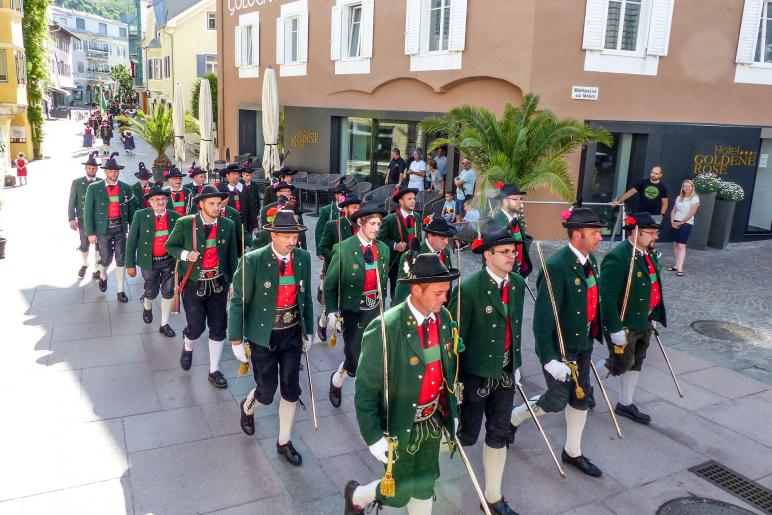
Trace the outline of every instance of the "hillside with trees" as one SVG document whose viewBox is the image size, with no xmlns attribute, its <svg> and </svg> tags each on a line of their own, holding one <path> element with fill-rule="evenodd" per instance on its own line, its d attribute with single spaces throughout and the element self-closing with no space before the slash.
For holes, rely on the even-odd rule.
<svg viewBox="0 0 772 515">
<path fill-rule="evenodd" d="M 122 14 L 126 13 L 130 18 L 136 16 L 136 7 L 134 2 L 130 0 L 54 0 L 53 3 L 58 6 L 66 8 L 89 13 L 113 20 L 120 21 Z"/>
</svg>

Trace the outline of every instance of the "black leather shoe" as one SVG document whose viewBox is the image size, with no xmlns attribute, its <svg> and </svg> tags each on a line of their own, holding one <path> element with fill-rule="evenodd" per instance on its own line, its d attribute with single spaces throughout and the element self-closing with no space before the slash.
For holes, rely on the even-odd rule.
<svg viewBox="0 0 772 515">
<path fill-rule="evenodd" d="M 329 393 L 329 398 L 331 402 L 334 407 L 339 408 L 341 404 L 342 396 L 342 389 L 334 386 L 332 380 L 335 374 L 338 373 L 337 370 L 332 373 L 330 380 Z"/>
<path fill-rule="evenodd" d="M 577 468 L 583 473 L 592 477 L 602 477 L 602 472 L 598 467 L 591 463 L 591 461 L 582 455 L 575 457 L 571 457 L 563 450 L 561 455 L 561 459 L 564 463 L 572 465 Z"/>
<path fill-rule="evenodd" d="M 102 280 L 101 277 L 98 277 L 98 286 L 100 291 L 102 292 L 106 292 L 107 288 L 107 280 Z"/>
<path fill-rule="evenodd" d="M 143 309 L 143 314 L 142 316 L 144 323 L 148 324 L 152 323 L 153 319 L 152 309 Z"/>
<path fill-rule="evenodd" d="M 192 358 L 193 350 L 189 351 L 185 350 L 184 343 L 183 346 L 180 358 L 180 364 L 182 369 L 186 371 L 190 370 L 192 363 Z"/>
<path fill-rule="evenodd" d="M 317 323 L 317 335 L 320 341 L 325 341 L 327 340 L 326 329 L 319 324 L 319 321 L 321 321 L 321 316 L 319 320 Z"/>
<path fill-rule="evenodd" d="M 619 403 L 617 403 L 615 407 L 614 412 L 618 415 L 628 418 L 636 422 L 646 425 L 650 424 L 651 420 L 650 416 L 640 411 L 635 404 L 631 404 L 626 406 Z"/>
<path fill-rule="evenodd" d="M 344 489 L 344 498 L 345 504 L 344 511 L 344 515 L 364 515 L 364 507 L 358 507 L 354 505 L 353 500 L 353 496 L 354 492 L 359 485 L 358 481 L 350 480 L 346 485 Z"/>
<path fill-rule="evenodd" d="M 489 509 L 492 514 L 499 515 L 519 515 L 515 511 L 510 508 L 506 499 L 503 496 L 500 500 L 495 503 L 487 503 Z M 480 507 L 481 511 L 485 511 L 484 510 L 481 504 Z"/>
<path fill-rule="evenodd" d="M 125 292 L 118 292 L 117 294 L 117 298 L 119 302 L 124 303 L 128 303 L 129 300 L 127 294 L 126 296 Z"/>
<path fill-rule="evenodd" d="M 276 446 L 276 450 L 278 454 L 283 455 L 288 462 L 294 466 L 298 466 L 302 465 L 302 457 L 296 450 L 290 440 L 285 445 L 281 445 L 277 442 Z"/>
<path fill-rule="evenodd" d="M 81 266 L 77 274 L 78 277 L 80 278 L 84 278 L 87 270 L 87 266 Z"/>
<path fill-rule="evenodd" d="M 164 324 L 166 325 L 162 325 L 159 329 L 159 333 L 160 333 L 167 337 L 172 338 L 176 336 L 176 335 L 175 331 L 171 328 L 169 324 Z"/>
<path fill-rule="evenodd" d="M 240 404 L 240 424 L 242 429 L 244 433 L 250 436 L 254 435 L 255 429 L 254 415 L 249 415 L 244 412 L 244 408 L 246 401 L 246 397 Z"/>
<path fill-rule="evenodd" d="M 221 372 L 219 370 L 208 374 L 208 379 L 215 387 L 223 389 L 227 387 L 227 381 Z"/>
<path fill-rule="evenodd" d="M 100 278 L 100 273 L 99 271 L 95 271 L 94 273 L 93 271 L 92 278 L 94 280 L 99 280 Z"/>
<path fill-rule="evenodd" d="M 594 388 L 590 387 L 588 392 L 586 392 L 588 405 L 589 410 L 593 411 L 596 406 L 596 402 L 594 396 Z"/>
</svg>

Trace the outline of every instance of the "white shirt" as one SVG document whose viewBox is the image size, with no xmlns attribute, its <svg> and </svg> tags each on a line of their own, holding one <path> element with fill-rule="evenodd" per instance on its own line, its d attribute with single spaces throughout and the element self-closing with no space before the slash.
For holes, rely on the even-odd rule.
<svg viewBox="0 0 772 515">
<path fill-rule="evenodd" d="M 243 184 L 241 183 L 237 183 L 236 186 L 234 186 L 229 183 L 228 182 L 228 187 L 231 192 L 237 191 L 240 192 L 243 190 Z"/>
<path fill-rule="evenodd" d="M 405 219 L 409 216 L 414 216 L 413 212 L 406 212 L 404 209 L 400 208 L 401 216 L 402 214 L 403 219 Z"/>
<path fill-rule="evenodd" d="M 496 282 L 498 288 L 499 287 L 500 288 L 502 284 L 506 279 L 498 276 L 489 269 L 491 268 L 486 267 L 486 271 L 492 279 Z"/>
<path fill-rule="evenodd" d="M 166 213 L 166 209 L 165 209 L 160 213 L 156 213 L 154 210 L 154 216 L 159 217 L 164 216 Z"/>
<path fill-rule="evenodd" d="M 408 306 L 413 316 L 416 320 L 418 326 L 422 325 L 425 319 L 428 318 L 431 322 L 436 320 L 435 314 L 430 312 L 428 316 L 424 316 L 413 304 L 411 299 L 412 295 L 409 295 L 406 300 Z"/>
<path fill-rule="evenodd" d="M 409 179 L 408 188 L 418 189 L 420 191 L 424 191 L 424 181 L 425 177 L 413 174 L 409 174 Z M 427 172 L 427 165 L 425 161 L 421 160 L 411 162 L 409 170 L 415 172 Z"/>
<path fill-rule="evenodd" d="M 359 239 L 361 246 L 366 247 L 374 243 L 373 242 L 373 241 L 368 240 L 362 235 L 362 231 L 358 231 L 357 234 L 357 238 Z"/>
<path fill-rule="evenodd" d="M 576 256 L 579 260 L 583 267 L 589 258 L 588 256 L 582 254 L 581 252 L 571 245 L 569 241 L 568 246 L 570 249 Z"/>
<path fill-rule="evenodd" d="M 270 246 L 273 253 L 280 261 L 284 261 L 286 262 L 290 259 L 290 254 L 284 255 L 278 252 L 278 251 L 272 242 Z"/>
<path fill-rule="evenodd" d="M 673 210 L 673 220 L 678 221 L 682 221 L 689 213 L 693 205 L 699 205 L 699 198 L 696 194 L 689 198 L 681 198 L 680 196 L 676 198 Z M 694 225 L 694 217 L 692 217 L 684 223 Z"/>
<path fill-rule="evenodd" d="M 501 211 L 505 216 L 506 217 L 508 222 L 510 222 L 514 219 L 518 217 L 517 216 L 516 214 L 512 214 L 510 215 L 506 210 L 502 209 Z"/>
</svg>

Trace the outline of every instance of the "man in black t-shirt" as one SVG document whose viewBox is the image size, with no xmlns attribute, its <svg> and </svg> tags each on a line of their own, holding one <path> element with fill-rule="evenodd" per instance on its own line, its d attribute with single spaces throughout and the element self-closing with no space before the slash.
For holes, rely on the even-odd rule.
<svg viewBox="0 0 772 515">
<path fill-rule="evenodd" d="M 388 166 L 389 170 L 386 179 L 385 184 L 400 184 L 402 175 L 407 167 L 405 160 L 401 157 L 399 148 L 392 148 L 391 156 L 391 160 Z"/>
<path fill-rule="evenodd" d="M 637 211 L 648 212 L 659 224 L 667 212 L 668 208 L 668 191 L 661 179 L 663 174 L 661 166 L 654 166 L 651 171 L 650 177 L 645 179 L 629 190 L 618 200 L 611 201 L 613 206 L 618 206 L 637 194 L 639 207 Z"/>
</svg>

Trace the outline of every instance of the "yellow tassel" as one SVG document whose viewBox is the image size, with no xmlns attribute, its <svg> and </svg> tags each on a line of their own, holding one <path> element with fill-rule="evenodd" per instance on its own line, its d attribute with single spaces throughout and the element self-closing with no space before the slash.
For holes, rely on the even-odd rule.
<svg viewBox="0 0 772 515">
<path fill-rule="evenodd" d="M 330 348 L 334 348 L 336 346 L 337 340 L 336 335 L 337 337 L 337 333 L 335 330 L 330 338 L 329 342 L 329 346 Z"/>
<path fill-rule="evenodd" d="M 394 452 L 397 446 L 397 438 L 387 437 L 389 446 L 388 449 L 388 458 L 386 472 L 380 483 L 380 492 L 383 497 L 393 498 L 396 494 L 396 485 L 392 473 L 394 458 Z"/>
<path fill-rule="evenodd" d="M 248 361 L 241 363 L 239 370 L 239 376 L 247 376 L 249 369 L 249 360 L 251 357 L 251 350 L 249 345 L 246 342 L 242 344 L 244 348 L 246 357 Z"/>
<path fill-rule="evenodd" d="M 575 385 L 575 394 L 577 399 L 582 399 L 585 397 L 585 393 L 583 389 L 579 384 L 578 377 L 578 365 L 573 361 L 569 361 L 565 363 L 569 366 L 570 370 L 571 368 L 571 373 L 572 379 Z"/>
<path fill-rule="evenodd" d="M 614 345 L 613 350 L 614 354 L 621 355 L 624 353 L 624 348 L 625 347 L 621 346 Z"/>
</svg>

